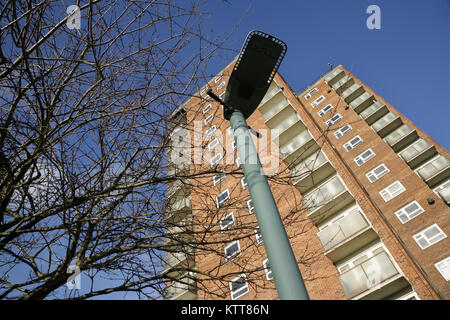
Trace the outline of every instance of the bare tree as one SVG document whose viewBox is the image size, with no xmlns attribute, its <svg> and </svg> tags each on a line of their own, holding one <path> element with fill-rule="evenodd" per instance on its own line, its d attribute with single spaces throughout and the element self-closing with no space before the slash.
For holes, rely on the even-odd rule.
<svg viewBox="0 0 450 320">
<path fill-rule="evenodd" d="M 172 172 L 168 163 L 171 146 L 171 113 L 196 92 L 210 76 L 205 74 L 207 63 L 223 46 L 223 41 L 202 32 L 202 24 L 209 15 L 202 12 L 199 2 L 143 1 L 108 1 L 92 0 L 75 8 L 80 16 L 68 14 L 62 1 L 9 1 L 0 6 L 0 265 L 0 299 L 90 298 L 115 293 L 134 293 L 133 297 L 156 299 L 161 297 L 166 286 L 177 278 L 164 271 L 164 260 L 167 254 L 182 249 L 197 259 L 205 259 L 212 255 L 221 259 L 208 271 L 183 266 L 178 272 L 197 272 L 198 290 L 204 290 L 209 297 L 226 297 L 229 280 L 242 272 L 230 269 L 232 263 L 245 272 L 257 288 L 273 288 L 273 284 L 260 281 L 265 268 L 251 260 L 252 254 L 261 254 L 262 247 L 254 246 L 256 222 L 254 215 L 248 218 L 243 214 L 235 228 L 223 231 L 218 223 L 224 210 L 215 206 L 216 199 L 211 192 L 213 175 L 224 172 L 242 178 L 242 172 L 233 168 Z M 202 187 L 196 190 L 203 212 L 196 212 L 195 219 L 186 220 L 190 228 L 180 228 L 180 221 L 168 219 L 174 204 L 166 201 L 166 185 L 179 182 Z M 299 220 L 297 213 L 303 209 L 300 199 L 285 195 L 292 203 L 292 212 L 283 218 L 287 224 L 301 224 L 291 236 L 303 233 L 309 222 Z M 223 247 L 231 240 L 248 239 L 241 251 L 248 253 L 245 258 L 228 263 Z M 73 264 L 90 282 L 81 290 L 67 290 Z M 239 196 L 226 204 L 227 208 L 245 211 L 249 193 L 239 191 Z M 291 178 L 287 170 L 272 178 L 273 183 L 288 185 Z M 300 258 L 305 264 L 315 258 L 306 254 Z"/>
</svg>

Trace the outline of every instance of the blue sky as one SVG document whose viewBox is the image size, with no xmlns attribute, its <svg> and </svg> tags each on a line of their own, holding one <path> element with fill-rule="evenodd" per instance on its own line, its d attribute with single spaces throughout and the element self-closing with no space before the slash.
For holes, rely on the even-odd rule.
<svg viewBox="0 0 450 320">
<path fill-rule="evenodd" d="M 339 0 L 290 1 L 282 0 L 275 1 L 261 0 L 231 0 L 227 3 L 220 0 L 215 0 L 207 4 L 205 9 L 213 14 L 206 26 L 206 30 L 213 30 L 224 38 L 231 30 L 232 26 L 242 19 L 241 23 L 226 45 L 239 51 L 248 32 L 256 29 L 272 34 L 287 43 L 288 51 L 279 71 L 294 90 L 299 90 L 310 84 L 328 69 L 327 61 L 335 65 L 341 64 L 348 69 L 445 148 L 450 151 L 449 131 L 450 104 L 450 0 L 415 1 L 397 0 L 393 1 Z M 369 30 L 366 26 L 366 20 L 371 15 L 366 13 L 367 6 L 377 4 L 381 10 L 381 30 Z M 237 53 L 229 52 L 217 57 L 210 65 L 208 71 L 211 75 L 218 73 Z"/>
</svg>

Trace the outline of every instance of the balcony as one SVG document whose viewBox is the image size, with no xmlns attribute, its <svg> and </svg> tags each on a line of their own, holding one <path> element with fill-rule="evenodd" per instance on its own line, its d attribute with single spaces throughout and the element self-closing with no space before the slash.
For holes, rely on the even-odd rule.
<svg viewBox="0 0 450 320">
<path fill-rule="evenodd" d="M 310 134 L 308 130 L 301 130 L 304 128 L 294 125 L 285 131 L 283 135 L 279 140 L 280 148 L 280 153 L 282 158 L 285 162 L 290 163 L 296 160 L 301 156 L 306 156 L 317 150 L 318 146 L 313 138 Z"/>
<path fill-rule="evenodd" d="M 321 151 L 319 151 L 314 153 L 298 164 L 293 169 L 291 174 L 294 184 L 299 190 L 303 194 L 310 190 L 316 185 L 323 181 L 335 172 L 334 168 Z"/>
<path fill-rule="evenodd" d="M 359 261 L 355 266 L 341 274 L 339 278 L 347 298 L 355 300 L 361 299 L 368 300 L 377 300 L 386 298 L 400 291 L 409 285 L 405 278 L 400 273 L 395 266 L 386 252 L 383 250 L 369 258 L 363 256 L 358 259 Z"/>
<path fill-rule="evenodd" d="M 196 276 L 194 272 L 189 272 L 184 274 L 181 278 L 173 282 L 164 289 L 164 300 L 197 300 L 197 295 Z"/>
<path fill-rule="evenodd" d="M 193 227 L 192 222 L 192 214 L 191 214 L 178 221 L 170 222 L 166 221 L 167 225 L 165 244 L 170 244 L 188 241 L 193 238 L 192 227 Z"/>
<path fill-rule="evenodd" d="M 297 123 L 301 124 L 299 129 L 303 130 L 306 129 L 301 120 L 298 114 L 291 108 L 286 108 L 278 114 L 280 116 L 276 116 L 277 120 L 272 120 L 266 123 L 271 129 L 271 138 L 274 139 L 281 136 L 285 131 L 295 124 Z M 276 130 L 279 130 L 277 135 Z"/>
<path fill-rule="evenodd" d="M 327 77 L 326 75 L 324 79 L 328 84 L 328 85 L 332 86 L 343 77 L 345 76 L 345 72 L 341 69 L 339 68 L 335 68 L 331 73 L 328 73 Z"/>
<path fill-rule="evenodd" d="M 192 203 L 190 194 L 188 197 L 181 195 L 181 196 L 174 198 L 170 199 L 169 206 L 169 210 L 166 214 L 165 219 L 167 223 L 175 223 L 175 222 L 185 218 L 185 217 L 193 211 L 191 209 Z"/>
<path fill-rule="evenodd" d="M 440 183 L 446 180 L 450 177 L 450 160 L 444 156 L 438 154 L 438 156 L 426 164 L 416 171 L 423 180 L 432 188 L 436 186 Z"/>
<path fill-rule="evenodd" d="M 185 163 L 178 163 L 180 164 L 171 163 L 168 167 L 168 171 L 167 175 L 169 176 L 186 175 L 189 173 L 189 165 Z"/>
<path fill-rule="evenodd" d="M 266 122 L 270 121 L 273 117 L 277 116 L 278 113 L 290 105 L 289 101 L 286 98 L 281 91 L 269 100 L 263 105 L 258 108 L 262 112 L 264 121 Z"/>
<path fill-rule="evenodd" d="M 437 152 L 435 147 L 431 143 L 424 139 L 420 138 L 409 146 L 403 150 L 399 153 L 400 157 L 413 169 L 422 163 L 432 158 Z"/>
<path fill-rule="evenodd" d="M 188 179 L 184 179 L 186 180 L 177 180 L 173 183 L 170 186 L 167 190 L 166 193 L 166 198 L 170 198 L 171 197 L 180 191 L 188 189 L 190 186 L 190 180 Z"/>
<path fill-rule="evenodd" d="M 332 86 L 333 89 L 339 94 L 343 91 L 349 87 L 353 84 L 354 84 L 354 80 L 351 76 L 347 75 L 345 75 L 333 85 Z"/>
<path fill-rule="evenodd" d="M 370 93 L 366 91 L 350 103 L 350 105 L 358 114 L 360 113 L 372 104 L 373 104 L 374 100 L 373 95 Z"/>
<path fill-rule="evenodd" d="M 172 276 L 172 277 L 178 275 L 183 272 L 184 272 L 186 268 L 192 268 L 194 265 L 194 248 L 187 246 L 183 246 L 185 247 L 180 247 L 180 252 L 172 252 L 167 254 L 163 259 L 163 270 L 162 274 L 166 274 Z"/>
<path fill-rule="evenodd" d="M 341 97 L 348 103 L 350 103 L 365 92 L 363 87 L 359 84 L 356 83 L 354 84 L 344 91 L 342 92 Z"/>
<path fill-rule="evenodd" d="M 417 131 L 412 128 L 405 123 L 385 137 L 384 140 L 390 145 L 392 149 L 396 152 L 404 148 L 418 138 Z"/>
<path fill-rule="evenodd" d="M 397 128 L 402 124 L 401 118 L 397 115 L 392 112 L 388 112 L 388 113 L 375 122 L 372 126 L 373 129 L 383 138 L 388 134 Z"/>
<path fill-rule="evenodd" d="M 378 101 L 374 101 L 373 103 L 360 113 L 360 116 L 370 125 L 372 124 L 383 116 L 387 113 L 389 112 L 389 111 L 385 105 Z"/>
<path fill-rule="evenodd" d="M 264 104 L 271 99 L 280 92 L 281 92 L 281 90 L 274 81 L 272 81 L 265 95 L 261 101 L 259 105 L 260 108 Z"/>
<path fill-rule="evenodd" d="M 434 192 L 438 194 L 444 202 L 448 205 L 450 205 L 450 180 L 448 180 L 434 189 Z"/>
<path fill-rule="evenodd" d="M 327 227 L 318 233 L 318 236 L 324 247 L 325 255 L 334 262 L 341 260 L 352 253 L 367 245 L 378 237 L 367 221 L 363 214 L 359 208 L 355 208 L 348 213 L 342 218 Z"/>
<path fill-rule="evenodd" d="M 334 176 L 315 189 L 304 195 L 302 202 L 307 211 L 307 216 L 317 224 L 341 210 L 353 202 L 354 202 L 354 199 L 338 177 L 339 176 Z"/>
</svg>

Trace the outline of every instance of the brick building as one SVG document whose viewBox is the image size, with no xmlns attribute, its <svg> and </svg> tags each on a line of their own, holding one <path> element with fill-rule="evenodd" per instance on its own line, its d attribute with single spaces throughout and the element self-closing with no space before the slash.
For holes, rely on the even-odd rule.
<svg viewBox="0 0 450 320">
<path fill-rule="evenodd" d="M 266 133 L 279 149 L 277 173 L 267 175 L 311 299 L 450 299 L 450 207 L 450 161 L 449 153 L 341 65 L 331 70 L 298 96 L 278 73 L 261 104 L 247 122 L 253 129 Z M 179 157 L 187 156 L 193 162 L 195 150 L 210 151 L 199 163 L 187 165 L 170 163 L 168 172 L 183 177 L 170 184 L 166 195 L 170 209 L 166 219 L 173 250 L 166 255 L 163 273 L 169 278 L 164 299 L 276 299 L 277 295 L 264 251 L 263 240 L 257 232 L 257 222 L 233 145 L 233 135 L 218 103 L 209 100 L 204 91 L 210 87 L 218 95 L 223 94 L 234 61 L 204 86 L 197 97 L 193 97 L 173 113 L 173 137 L 178 133 L 177 143 L 194 150 L 184 153 L 177 151 Z M 185 139 L 195 127 L 201 126 L 202 136 Z M 192 175 L 199 171 L 211 173 L 194 179 Z M 273 143 L 269 142 L 266 150 L 274 151 Z M 178 242 L 179 236 L 188 241 Z"/>
</svg>

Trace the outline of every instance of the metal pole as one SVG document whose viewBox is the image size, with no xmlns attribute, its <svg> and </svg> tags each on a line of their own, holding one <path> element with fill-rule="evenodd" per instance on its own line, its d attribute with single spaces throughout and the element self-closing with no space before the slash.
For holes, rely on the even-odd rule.
<svg viewBox="0 0 450 320">
<path fill-rule="evenodd" d="M 264 175 L 261 163 L 250 135 L 246 121 L 241 111 L 234 109 L 230 119 L 231 126 L 234 132 L 235 139 L 239 156 L 241 161 L 251 197 L 255 210 L 260 232 L 263 238 L 264 245 L 278 294 L 280 300 L 308 300 L 309 298 L 293 252 L 274 199 L 265 175 Z"/>
</svg>

